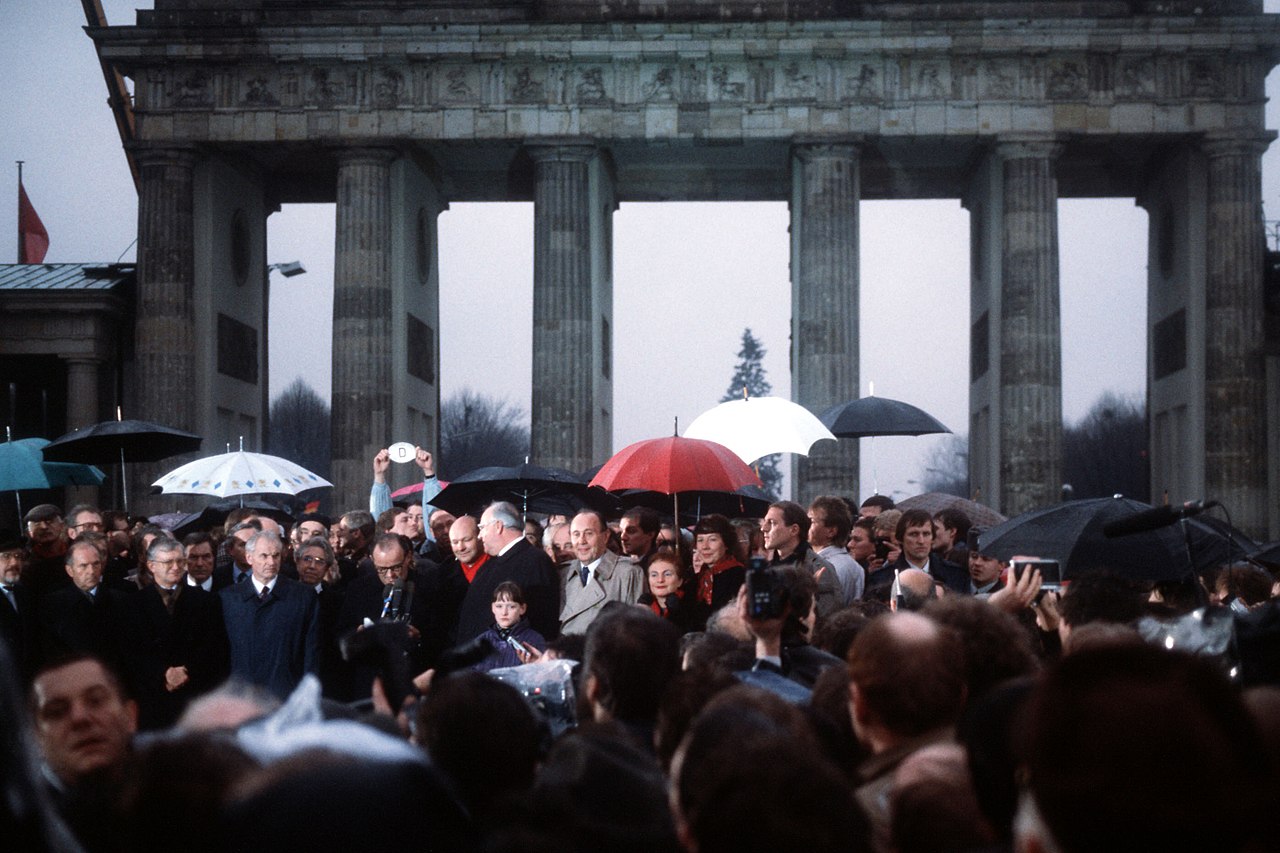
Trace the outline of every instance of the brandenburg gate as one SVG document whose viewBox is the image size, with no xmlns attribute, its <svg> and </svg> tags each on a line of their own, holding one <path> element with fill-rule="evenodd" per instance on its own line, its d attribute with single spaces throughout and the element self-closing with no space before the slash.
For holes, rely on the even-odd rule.
<svg viewBox="0 0 1280 853">
<path fill-rule="evenodd" d="M 1148 402 L 1153 491 L 1178 501 L 1205 496 L 1223 501 L 1238 526 L 1259 537 L 1280 535 L 1279 361 L 1265 330 L 1260 156 L 1274 136 L 1263 127 L 1264 78 L 1280 57 L 1280 23 L 1255 0 L 1078 0 L 1074 2 L 845 2 L 841 0 L 590 2 L 586 0 L 339 0 L 307 4 L 269 0 L 159 0 L 132 25 L 89 29 L 103 59 L 133 81 L 135 135 L 129 147 L 140 168 L 135 412 L 205 434 L 261 427 L 264 416 L 266 219 L 282 202 L 336 202 L 332 444 L 337 506 L 362 505 L 373 452 L 393 437 L 430 441 L 438 433 L 440 335 L 436 219 L 451 201 L 534 201 L 533 461 L 584 471 L 612 451 L 611 218 L 620 201 L 787 200 L 791 212 L 792 398 L 816 411 L 858 395 L 859 205 L 862 199 L 960 198 L 971 215 L 970 463 L 972 484 L 1008 515 L 1056 500 L 1061 482 L 1061 334 L 1056 208 L 1059 197 L 1132 197 L 1149 213 Z M 856 491 L 858 457 L 847 441 L 800 463 L 797 496 Z M 502 346 L 502 330 L 486 330 L 488 345 Z"/>
</svg>

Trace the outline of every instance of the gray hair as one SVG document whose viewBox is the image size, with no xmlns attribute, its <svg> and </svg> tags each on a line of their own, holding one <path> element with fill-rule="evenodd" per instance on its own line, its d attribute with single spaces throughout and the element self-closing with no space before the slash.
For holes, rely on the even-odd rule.
<svg viewBox="0 0 1280 853">
<path fill-rule="evenodd" d="M 268 539 L 283 547 L 283 542 L 279 534 L 274 531 L 266 530 L 260 530 L 250 537 L 247 541 L 245 547 L 246 552 L 251 552 L 255 551 L 257 543 L 262 540 Z"/>
<path fill-rule="evenodd" d="M 166 536 L 157 536 L 151 543 L 147 551 L 147 561 L 157 561 L 160 554 L 175 551 L 185 555 L 185 551 L 181 543 L 174 539 Z"/>
<path fill-rule="evenodd" d="M 316 536 L 308 539 L 299 544 L 296 549 L 296 552 L 299 556 L 305 550 L 313 548 L 319 548 L 323 550 L 328 565 L 332 566 L 336 561 L 336 557 L 328 540 L 324 537 Z"/>
<path fill-rule="evenodd" d="M 492 520 L 500 522 L 504 528 L 523 531 L 524 523 L 520 514 L 513 504 L 503 501 L 493 503 L 487 508 Z"/>
<path fill-rule="evenodd" d="M 555 534 L 559 529 L 569 526 L 563 522 L 559 522 L 555 524 L 548 526 L 545 530 L 543 535 L 542 542 L 544 548 L 551 548 L 553 544 Z"/>
</svg>

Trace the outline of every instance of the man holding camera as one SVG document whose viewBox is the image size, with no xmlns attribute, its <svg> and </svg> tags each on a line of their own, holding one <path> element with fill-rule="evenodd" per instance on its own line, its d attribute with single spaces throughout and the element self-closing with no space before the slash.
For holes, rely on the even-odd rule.
<svg viewBox="0 0 1280 853">
<path fill-rule="evenodd" d="M 817 585 L 815 580 L 804 568 L 788 566 L 779 569 L 753 565 L 747 574 L 747 580 L 739 592 L 738 602 L 739 616 L 755 640 L 756 659 L 751 671 L 773 673 L 807 688 L 812 688 L 823 669 L 844 664 L 840 659 L 809 644 L 807 639 L 815 621 L 814 608 Z"/>
</svg>

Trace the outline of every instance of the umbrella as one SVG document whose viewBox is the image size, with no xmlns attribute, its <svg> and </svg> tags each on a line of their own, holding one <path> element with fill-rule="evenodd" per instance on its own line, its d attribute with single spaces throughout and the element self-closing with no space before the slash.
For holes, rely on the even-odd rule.
<svg viewBox="0 0 1280 853">
<path fill-rule="evenodd" d="M 1177 527 L 1173 526 L 1112 538 L 1106 537 L 1102 531 L 1105 524 L 1151 509 L 1149 504 L 1117 496 L 1070 501 L 1019 515 L 981 534 L 978 542 L 981 552 L 1006 561 L 1019 554 L 1059 560 L 1064 580 L 1093 569 L 1107 569 L 1116 574 L 1139 580 L 1180 580 L 1192 570 L 1184 539 Z"/>
<path fill-rule="evenodd" d="M 758 476 L 730 449 L 713 441 L 675 436 L 635 442 L 612 456 L 599 470 L 590 484 L 612 491 L 635 489 L 660 492 L 668 495 L 692 491 L 731 491 L 746 485 L 761 485 Z"/>
<path fill-rule="evenodd" d="M 50 443 L 44 438 L 28 438 L 15 441 L 10 438 L 0 446 L 0 491 L 15 491 L 45 489 L 70 485 L 100 485 L 105 478 L 103 472 L 91 465 L 52 462 L 44 461 L 42 449 Z M 22 513 L 20 497 L 18 503 L 19 517 Z"/>
<path fill-rule="evenodd" d="M 938 433 L 951 433 L 948 428 L 931 415 L 915 406 L 901 401 L 882 397 L 868 396 L 831 407 L 818 418 L 836 437 L 915 436 Z"/>
<path fill-rule="evenodd" d="M 973 525 L 984 528 L 993 527 L 1007 520 L 1007 518 L 993 509 L 977 502 L 954 495 L 938 492 L 929 492 L 907 498 L 897 503 L 897 507 L 904 510 L 919 509 L 934 514 L 944 509 L 953 508 L 963 511 Z"/>
<path fill-rule="evenodd" d="M 686 507 L 681 516 L 681 522 L 695 522 L 705 514 L 716 513 L 733 518 L 762 518 L 773 500 L 761 487 L 748 485 L 731 492 L 702 490 L 677 493 L 679 504 Z M 664 513 L 671 508 L 671 496 L 656 491 L 636 490 L 626 490 L 615 494 L 622 510 L 634 507 L 647 507 Z"/>
<path fill-rule="evenodd" d="M 834 440 L 835 436 L 805 407 L 783 398 L 767 396 L 724 402 L 698 416 L 686 429 L 685 437 L 710 440 L 726 446 L 749 464 L 760 458 L 777 453 L 792 453 L 807 455 L 814 443 L 826 439 Z"/>
<path fill-rule="evenodd" d="M 609 500 L 595 489 L 596 495 L 579 476 L 564 469 L 532 465 L 527 462 L 517 466 L 493 466 L 476 469 L 453 479 L 432 501 L 432 505 L 456 514 L 469 513 L 494 501 L 509 501 L 521 507 L 522 515 L 530 512 L 573 515 L 585 506 L 596 507 L 596 501 Z"/>
<path fill-rule="evenodd" d="M 200 494 L 224 497 L 254 494 L 296 494 L 313 489 L 333 486 L 330 482 L 288 460 L 270 455 L 240 450 L 194 460 L 164 475 L 152 484 L 165 494 Z"/>
<path fill-rule="evenodd" d="M 1185 520 L 1185 527 L 1181 527 L 1191 554 L 1193 566 L 1197 572 L 1244 559 L 1259 549 L 1257 543 L 1243 533 L 1224 521 L 1207 515 L 1201 515 Z"/>
<path fill-rule="evenodd" d="M 128 512 L 128 498 L 126 460 L 134 462 L 151 462 L 199 450 L 202 440 L 200 436 L 160 424 L 138 420 L 123 420 L 118 418 L 75 430 L 57 438 L 46 447 L 46 458 L 54 461 L 88 463 L 119 463 L 123 505 Z"/>
<path fill-rule="evenodd" d="M 170 528 L 175 536 L 181 537 L 189 533 L 209 530 L 225 523 L 227 517 L 234 509 L 241 508 L 252 509 L 259 515 L 274 519 L 283 526 L 291 525 L 295 517 L 287 510 L 269 502 L 258 500 L 219 500 L 194 513 L 182 513 Z"/>
</svg>

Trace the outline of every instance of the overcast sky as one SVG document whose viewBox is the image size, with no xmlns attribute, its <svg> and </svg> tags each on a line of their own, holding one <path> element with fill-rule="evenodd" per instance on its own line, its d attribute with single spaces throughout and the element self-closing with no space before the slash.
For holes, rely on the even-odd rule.
<svg viewBox="0 0 1280 853">
<path fill-rule="evenodd" d="M 636 440 L 670 434 L 674 416 L 686 425 L 721 397 L 732 374 L 742 330 L 749 326 L 769 351 L 764 365 L 776 395 L 789 396 L 788 211 L 784 203 L 623 203 L 614 217 L 615 451 Z M 79 4 L 66 0 L 5 0 L 0 50 L 4 126 L 0 131 L 0 199 L 16 200 L 16 159 L 26 160 L 24 184 L 50 235 L 49 262 L 134 260 L 136 196 L 106 100 L 105 88 Z M 918 404 L 959 433 L 966 430 L 968 355 L 968 213 L 956 201 L 866 202 L 861 205 L 861 390 Z M 529 406 L 532 297 L 532 204 L 458 204 L 440 216 L 441 379 L 444 396 L 467 386 Z M 1104 391 L 1139 397 L 1144 393 L 1147 215 L 1131 199 L 1063 200 L 1059 204 L 1065 418 L 1077 421 Z M 269 380 L 274 395 L 299 375 L 327 398 L 331 374 L 333 205 L 289 205 L 269 219 L 269 262 L 302 260 L 308 274 L 286 280 L 272 276 Z M 917 492 L 928 452 L 939 439 L 924 437 L 863 441 L 862 497 L 873 489 L 900 498 Z M 1280 218 L 1280 157 L 1274 145 L 1264 158 L 1264 204 L 1269 218 Z M 0 205 L 0 259 L 16 260 L 16 201 Z M 104 0 L 109 23 L 133 23 L 133 10 L 152 4 Z M 493 346 L 475 345 L 486 326 L 495 330 Z M 1274 102 L 1268 104 L 1268 127 L 1280 124 Z M 1267 92 L 1274 99 L 1280 77 L 1273 72 Z M 1280 10 L 1280 0 L 1266 0 L 1268 12 Z"/>
</svg>

